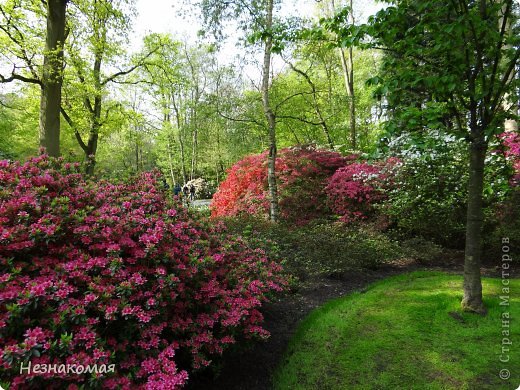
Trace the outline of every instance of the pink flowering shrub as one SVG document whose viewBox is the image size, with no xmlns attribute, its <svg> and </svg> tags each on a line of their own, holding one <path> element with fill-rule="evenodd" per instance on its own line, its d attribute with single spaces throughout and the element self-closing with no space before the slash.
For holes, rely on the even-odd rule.
<svg viewBox="0 0 520 390">
<path fill-rule="evenodd" d="M 218 354 L 241 337 L 267 336 L 268 332 L 261 327 L 262 316 L 258 309 L 271 292 L 281 290 L 284 284 L 279 265 L 268 260 L 263 251 L 248 248 L 241 239 L 226 236 L 225 232 L 213 230 L 190 218 L 184 209 L 166 201 L 157 172 L 146 173 L 130 184 L 95 183 L 84 179 L 77 166 L 40 156 L 24 164 L 0 161 L 0 377 L 10 383 L 12 388 L 76 388 L 77 384 L 85 387 L 167 389 L 180 388 L 187 382 L 189 370 L 210 364 L 211 355 Z M 49 372 L 20 375 L 20 364 L 115 365 L 115 373 L 109 374 Z"/>
<path fill-rule="evenodd" d="M 505 132 L 498 136 L 505 148 L 504 155 L 508 161 L 510 161 L 511 165 L 513 169 L 513 174 L 510 180 L 511 187 L 520 186 L 520 134 L 513 132 Z"/>
<path fill-rule="evenodd" d="M 399 159 L 391 158 L 384 162 L 374 163 L 373 164 L 366 162 L 353 163 L 339 169 L 335 173 L 329 180 L 325 190 L 328 198 L 328 203 L 335 214 L 340 215 L 340 220 L 347 223 L 357 220 L 365 219 L 374 214 L 374 204 L 378 203 L 386 199 L 385 189 L 391 185 L 393 176 L 400 163 Z"/>
<path fill-rule="evenodd" d="M 279 150 L 276 166 L 278 185 L 280 214 L 282 219 L 288 222 L 299 224 L 304 224 L 313 219 L 329 215 L 330 211 L 326 204 L 326 196 L 324 190 L 328 178 L 339 168 L 356 158 L 356 156 L 343 157 L 339 153 L 309 146 L 299 146 Z M 263 216 L 267 218 L 269 214 L 269 195 L 267 179 L 267 161 L 268 151 L 264 153 L 245 157 L 229 169 L 226 179 L 220 185 L 212 200 L 212 217 L 231 216 L 242 214 Z"/>
</svg>

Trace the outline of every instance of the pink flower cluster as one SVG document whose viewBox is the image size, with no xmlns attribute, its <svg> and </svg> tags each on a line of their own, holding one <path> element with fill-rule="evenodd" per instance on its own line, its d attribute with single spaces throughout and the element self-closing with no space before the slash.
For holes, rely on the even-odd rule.
<svg viewBox="0 0 520 390">
<path fill-rule="evenodd" d="M 167 201 L 156 172 L 145 173 L 129 185 L 87 181 L 79 172 L 79 167 L 40 155 L 24 164 L 0 161 L 0 377 L 10 382 L 13 389 L 31 386 L 35 388 L 61 388 L 83 384 L 87 387 L 167 389 L 180 388 L 187 382 L 189 371 L 209 364 L 212 355 L 218 354 L 241 337 L 264 337 L 267 332 L 261 327 L 262 317 L 258 309 L 271 292 L 281 290 L 285 284 L 280 265 L 269 260 L 262 251 L 248 248 L 244 242 L 192 219 L 182 207 Z M 75 375 L 63 374 L 19 376 L 20 362 L 51 364 L 116 364 L 116 373 L 109 375 Z M 175 358 L 179 351 L 190 358 L 179 363 Z"/>
<path fill-rule="evenodd" d="M 372 164 L 367 162 L 352 163 L 337 170 L 329 180 L 325 190 L 327 194 L 329 205 L 334 212 L 340 216 L 340 220 L 347 223 L 356 220 L 365 219 L 373 214 L 373 205 L 385 199 L 385 188 L 388 188 L 397 169 L 400 165 L 400 161 L 395 158 L 390 158 L 386 161 Z"/>
<path fill-rule="evenodd" d="M 516 132 L 505 132 L 501 134 L 500 133 L 499 138 L 504 146 L 505 147 L 504 154 L 506 158 L 511 164 L 513 168 L 513 175 L 511 178 L 510 183 L 512 187 L 519 186 L 520 184 L 520 134 Z"/>
</svg>

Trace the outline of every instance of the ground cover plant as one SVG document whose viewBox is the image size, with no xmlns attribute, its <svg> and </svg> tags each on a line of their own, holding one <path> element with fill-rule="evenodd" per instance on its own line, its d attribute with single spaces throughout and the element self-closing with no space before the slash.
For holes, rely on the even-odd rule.
<svg viewBox="0 0 520 390">
<path fill-rule="evenodd" d="M 0 161 L 0 374 L 3 386 L 10 382 L 10 388 L 61 388 L 80 384 L 86 387 L 168 389 L 180 387 L 185 384 L 192 370 L 207 365 L 228 346 L 243 338 L 265 337 L 269 334 L 261 326 L 262 316 L 258 309 L 272 291 L 280 291 L 285 283 L 280 273 L 280 265 L 267 259 L 264 251 L 251 249 L 240 239 L 227 235 L 221 225 L 214 229 L 194 219 L 179 204 L 169 203 L 158 172 L 144 173 L 131 183 L 115 184 L 85 180 L 77 165 L 66 164 L 43 155 L 24 163 Z M 51 372 L 20 374 L 20 365 L 36 364 L 115 365 L 115 374 Z"/>
<path fill-rule="evenodd" d="M 261 218 L 244 216 L 222 219 L 224 223 L 230 232 L 241 235 L 250 246 L 263 248 L 271 259 L 278 259 L 283 265 L 285 271 L 303 281 L 317 277 L 340 277 L 343 273 L 353 270 L 362 270 L 373 269 L 406 257 L 416 258 L 427 255 L 432 250 L 424 250 L 420 255 L 414 250 L 418 244 L 401 243 L 382 233 L 372 226 L 368 225 L 346 225 L 341 222 L 333 222 L 325 220 L 318 220 L 296 228 L 289 224 L 273 224 Z M 435 250 L 434 257 L 439 258 L 439 252 Z"/>
<path fill-rule="evenodd" d="M 300 325 L 289 345 L 285 356 L 275 375 L 275 389 L 312 389 L 316 388 L 337 389 L 397 388 L 416 389 L 514 389 L 520 381 L 520 350 L 512 348 L 507 352 L 509 359 L 506 363 L 500 361 L 502 339 L 511 340 L 516 331 L 512 320 L 503 328 L 502 313 L 507 312 L 512 319 L 520 315 L 520 279 L 509 280 L 509 306 L 500 306 L 503 285 L 501 279 L 483 278 L 483 284 L 486 304 L 489 310 L 487 317 L 461 312 L 460 307 L 462 276 L 421 271 L 390 278 L 372 285 L 365 290 L 334 300 L 311 313 Z M 508 369 L 512 377 L 503 380 L 499 377 L 500 369 Z"/>
</svg>

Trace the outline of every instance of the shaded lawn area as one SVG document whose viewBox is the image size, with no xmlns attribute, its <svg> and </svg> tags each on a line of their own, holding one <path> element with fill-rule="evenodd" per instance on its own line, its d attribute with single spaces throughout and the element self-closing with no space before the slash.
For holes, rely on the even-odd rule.
<svg viewBox="0 0 520 390">
<path fill-rule="evenodd" d="M 438 272 L 419 271 L 390 278 L 372 285 L 367 290 L 334 300 L 314 311 L 302 322 L 289 344 L 286 354 L 274 377 L 275 389 L 516 389 L 520 382 L 520 279 L 510 279 L 510 306 L 500 306 L 501 279 L 483 278 L 484 299 L 489 311 L 486 317 L 460 312 L 462 277 Z M 509 363 L 500 363 L 502 329 L 509 329 L 514 344 L 510 346 Z M 503 328 L 501 316 L 504 311 L 508 311 L 512 319 L 509 328 Z M 499 379 L 500 369 L 508 369 L 512 376 L 507 380 Z"/>
</svg>

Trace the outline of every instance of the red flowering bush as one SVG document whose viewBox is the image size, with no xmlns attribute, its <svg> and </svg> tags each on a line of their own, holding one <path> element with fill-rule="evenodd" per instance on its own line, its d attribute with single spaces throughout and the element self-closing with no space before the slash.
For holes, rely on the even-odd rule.
<svg viewBox="0 0 520 390">
<path fill-rule="evenodd" d="M 339 153 L 309 146 L 300 146 L 283 149 L 279 151 L 276 163 L 279 196 L 280 216 L 286 221 L 299 224 L 303 224 L 315 218 L 326 216 L 331 213 L 326 204 L 326 196 L 324 190 L 328 178 L 339 168 L 356 158 L 356 156 L 342 157 Z M 226 216 L 233 216 L 241 214 L 257 215 L 267 217 L 269 213 L 269 196 L 267 178 L 267 161 L 268 151 L 261 154 L 245 157 L 229 169 L 226 180 L 222 182 L 213 198 L 211 208 L 213 217 Z"/>
<path fill-rule="evenodd" d="M 280 290 L 284 283 L 279 265 L 269 261 L 261 250 L 249 249 L 241 240 L 207 228 L 190 218 L 185 211 L 166 201 L 157 173 L 145 173 L 132 184 L 93 183 L 84 179 L 75 166 L 41 156 L 23 164 L 0 161 L 0 377 L 10 382 L 12 388 L 77 388 L 77 386 L 114 388 L 175 389 L 186 383 L 189 369 L 209 364 L 211 355 L 218 354 L 240 337 L 264 336 L 268 334 L 261 326 L 262 316 L 258 309 L 270 292 Z M 62 371 L 59 365 L 90 366 L 115 364 L 115 373 L 103 374 Z M 56 365 L 53 372 L 19 374 L 21 365 Z"/>
<path fill-rule="evenodd" d="M 373 205 L 387 198 L 384 190 L 391 184 L 395 171 L 401 163 L 397 158 L 391 158 L 384 162 L 371 164 L 366 162 L 353 163 L 339 169 L 334 174 L 329 180 L 325 190 L 328 197 L 328 203 L 335 214 L 339 215 L 342 222 L 350 222 L 354 220 L 365 219 L 374 213 Z"/>
</svg>

